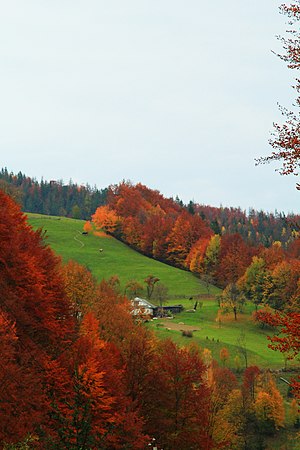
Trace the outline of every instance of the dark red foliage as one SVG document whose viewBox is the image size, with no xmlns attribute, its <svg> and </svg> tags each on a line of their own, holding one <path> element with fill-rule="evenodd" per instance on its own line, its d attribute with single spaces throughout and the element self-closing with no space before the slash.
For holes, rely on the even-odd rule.
<svg viewBox="0 0 300 450">
<path fill-rule="evenodd" d="M 225 367 L 220 367 L 215 361 L 213 364 L 213 371 L 214 389 L 217 393 L 218 402 L 220 408 L 226 402 L 231 391 L 237 387 L 237 381 L 236 377 L 229 369 Z"/>
<path fill-rule="evenodd" d="M 151 371 L 147 378 L 147 388 L 144 393 L 143 411 L 147 421 L 146 425 L 148 434 L 156 438 L 160 448 L 188 450 L 204 448 L 213 448 L 207 430 L 208 420 L 209 390 L 204 381 L 205 368 L 196 348 L 179 348 L 171 339 L 158 343 L 151 367 Z"/>
<path fill-rule="evenodd" d="M 259 368 L 256 366 L 251 366 L 247 368 L 246 369 L 244 373 L 242 391 L 245 400 L 251 399 L 252 402 L 254 400 L 255 388 L 255 383 L 260 372 Z"/>
<path fill-rule="evenodd" d="M 21 439 L 29 432 L 34 432 L 37 425 L 46 421 L 45 411 L 48 407 L 47 399 L 43 392 L 40 376 L 40 368 L 36 366 L 36 361 L 32 361 L 26 350 L 21 344 L 16 334 L 16 328 L 14 323 L 9 320 L 7 314 L 0 310 L 0 346 L 1 350 L 0 373 L 0 445 L 4 442 L 16 442 Z M 20 356 L 20 346 L 25 355 Z"/>
<path fill-rule="evenodd" d="M 185 260 L 193 244 L 200 238 L 209 238 L 213 233 L 205 221 L 197 214 L 194 215 L 187 212 L 185 208 L 177 203 L 172 199 L 166 199 L 157 191 L 152 190 L 141 184 L 134 185 L 124 182 L 116 186 L 111 187 L 108 196 L 108 205 L 120 218 L 120 227 L 115 231 L 114 235 L 145 254 L 149 256 L 172 264 L 181 267 L 185 267 Z"/>
<path fill-rule="evenodd" d="M 260 319 L 269 325 L 278 329 L 278 332 L 272 336 L 268 336 L 268 339 L 272 342 L 268 346 L 274 350 L 278 350 L 286 354 L 288 358 L 292 359 L 298 355 L 300 351 L 300 313 L 288 313 L 288 314 L 276 312 L 276 313 L 265 312 L 264 314 L 260 316 Z M 297 397 L 300 402 L 300 381 L 298 377 L 298 380 L 294 380 L 293 385 Z"/>
<path fill-rule="evenodd" d="M 59 355 L 71 341 L 74 323 L 70 313 L 69 303 L 66 298 L 59 270 L 59 260 L 44 243 L 40 232 L 34 232 L 26 223 L 26 219 L 12 199 L 0 191 L 0 289 L 1 295 L 0 318 L 0 332 L 3 355 L 0 368 L 2 383 L 0 417 L 0 440 L 15 441 L 30 432 L 35 432 L 39 426 L 47 428 L 47 414 L 49 410 L 49 401 L 45 388 L 45 374 L 48 363 Z"/>
<path fill-rule="evenodd" d="M 235 283 L 244 273 L 246 269 L 250 264 L 253 256 L 254 256 L 258 250 L 247 245 L 239 234 L 235 234 L 231 235 L 226 235 L 222 237 L 219 258 L 219 262 L 216 273 L 217 284 L 224 287 L 230 283 Z"/>
<path fill-rule="evenodd" d="M 18 336 L 23 339 L 32 341 L 51 354 L 57 354 L 60 348 L 64 348 L 72 330 L 72 321 L 69 304 L 65 296 L 59 268 L 60 261 L 43 241 L 40 231 L 33 231 L 26 221 L 18 206 L 8 197 L 0 191 L 0 203 L 1 207 L 0 224 L 0 291 L 6 294 L 0 306 L 16 324 L 16 331 Z"/>
<path fill-rule="evenodd" d="M 118 350 L 113 344 L 103 341 L 99 336 L 99 323 L 90 312 L 83 320 L 78 340 L 59 358 L 59 366 L 52 365 L 49 369 L 48 381 L 52 400 L 52 417 L 53 442 L 61 448 L 71 448 L 94 449 L 99 448 L 115 450 L 123 448 L 144 449 L 149 438 L 142 432 L 143 421 L 134 408 L 131 400 L 126 391 L 126 384 L 123 361 Z"/>
</svg>

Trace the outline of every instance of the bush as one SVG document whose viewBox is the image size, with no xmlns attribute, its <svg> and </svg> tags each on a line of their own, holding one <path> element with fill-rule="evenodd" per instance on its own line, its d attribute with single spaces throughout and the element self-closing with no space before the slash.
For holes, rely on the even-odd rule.
<svg viewBox="0 0 300 450">
<path fill-rule="evenodd" d="M 182 336 L 191 338 L 192 336 L 193 338 L 193 332 L 191 331 L 186 330 L 182 330 Z"/>
</svg>

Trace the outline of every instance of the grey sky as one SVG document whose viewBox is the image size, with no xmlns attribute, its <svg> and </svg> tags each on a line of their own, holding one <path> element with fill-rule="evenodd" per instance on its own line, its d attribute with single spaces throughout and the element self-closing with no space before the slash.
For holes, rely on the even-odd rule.
<svg viewBox="0 0 300 450">
<path fill-rule="evenodd" d="M 125 179 L 140 182 L 169 196 L 178 196 L 186 202 L 192 199 L 198 203 L 259 209 L 299 212 L 299 192 L 295 190 L 296 177 L 282 177 L 274 172 L 276 165 L 255 167 L 254 158 L 271 153 L 269 139 L 273 121 L 282 120 L 276 102 L 289 107 L 294 99 L 292 90 L 293 74 L 270 52 L 282 50 L 275 34 L 284 34 L 287 19 L 278 12 L 279 1 L 273 0 L 217 0 L 210 2 L 199 0 L 58 0 L 0 0 L 0 144 L 2 165 L 15 172 L 21 171 L 36 178 L 72 180 L 102 188 Z"/>
</svg>

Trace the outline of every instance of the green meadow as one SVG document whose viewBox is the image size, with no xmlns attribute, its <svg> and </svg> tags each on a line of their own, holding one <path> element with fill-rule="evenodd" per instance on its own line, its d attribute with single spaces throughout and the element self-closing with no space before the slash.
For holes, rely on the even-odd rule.
<svg viewBox="0 0 300 450">
<path fill-rule="evenodd" d="M 245 368 L 245 357 L 246 355 L 248 366 L 257 365 L 263 368 L 279 369 L 284 367 L 284 358 L 280 352 L 276 352 L 268 348 L 268 341 L 267 336 L 273 332 L 270 330 L 264 330 L 257 325 L 252 319 L 252 310 L 251 305 L 246 306 L 244 314 L 238 314 L 237 322 L 230 315 L 221 316 L 221 322 L 216 320 L 218 308 L 217 302 L 213 300 L 204 300 L 201 308 L 197 308 L 195 314 L 186 310 L 171 319 L 172 325 L 165 324 L 166 320 L 155 320 L 149 325 L 154 328 L 158 336 L 162 338 L 171 338 L 180 344 L 192 342 L 196 342 L 201 348 L 206 348 L 211 350 L 213 357 L 221 363 L 220 358 L 220 351 L 224 346 L 228 349 L 230 356 L 225 365 L 233 370 L 239 368 L 238 363 L 241 369 Z M 172 329 L 174 323 L 188 325 L 193 327 L 192 337 L 183 337 L 180 325 L 178 331 Z M 291 368 L 293 362 L 289 362 L 287 367 Z"/>
<path fill-rule="evenodd" d="M 27 214 L 30 223 L 34 229 L 42 228 L 46 235 L 46 241 L 56 253 L 60 255 L 65 263 L 71 259 L 75 260 L 89 268 L 98 280 L 107 279 L 114 275 L 118 275 L 123 289 L 129 280 L 135 279 L 143 285 L 146 277 L 151 274 L 159 278 L 161 282 L 167 286 L 171 296 L 175 296 L 179 298 L 190 297 L 197 294 L 205 294 L 207 291 L 206 287 L 201 283 L 199 279 L 189 272 L 172 267 L 168 265 L 144 256 L 130 248 L 121 242 L 113 238 L 105 236 L 94 236 L 93 234 L 81 235 L 85 221 L 53 216 L 45 216 L 38 214 L 31 214 Z M 219 292 L 218 288 L 212 287 L 210 292 L 215 293 Z"/>
<path fill-rule="evenodd" d="M 36 214 L 28 214 L 29 223 L 36 229 L 41 227 L 46 235 L 45 240 L 57 254 L 62 257 L 63 262 L 73 259 L 89 268 L 98 280 L 107 279 L 114 275 L 118 275 L 123 290 L 128 280 L 135 279 L 144 285 L 144 280 L 150 273 L 158 278 L 168 287 L 171 298 L 170 303 L 181 303 L 186 309 L 168 322 L 178 324 L 177 330 L 172 330 L 167 321 L 153 320 L 148 324 L 160 338 L 168 337 L 184 346 L 190 342 L 195 342 L 203 348 L 210 349 L 214 358 L 218 360 L 221 348 L 225 347 L 229 350 L 230 358 L 226 363 L 229 368 L 236 368 L 236 357 L 240 360 L 241 368 L 245 368 L 245 350 L 249 365 L 259 365 L 260 367 L 276 369 L 284 367 L 284 360 L 281 353 L 272 351 L 268 347 L 267 335 L 273 332 L 258 327 L 252 320 L 253 305 L 247 304 L 243 314 L 239 314 L 237 322 L 233 320 L 233 315 L 221 316 L 221 321 L 217 320 L 218 306 L 216 295 L 221 291 L 212 285 L 210 291 L 211 296 L 200 300 L 196 312 L 191 312 L 194 306 L 195 299 L 189 301 L 190 297 L 207 293 L 207 289 L 196 276 L 186 271 L 175 268 L 146 257 L 113 238 L 104 236 L 82 235 L 84 221 Z M 183 337 L 181 330 L 185 324 L 193 328 L 192 337 Z M 296 363 L 288 362 L 289 368 Z"/>
</svg>

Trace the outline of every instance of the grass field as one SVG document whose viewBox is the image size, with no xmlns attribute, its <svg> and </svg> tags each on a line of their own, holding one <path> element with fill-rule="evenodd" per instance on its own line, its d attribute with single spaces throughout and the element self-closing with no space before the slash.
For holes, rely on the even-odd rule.
<svg viewBox="0 0 300 450">
<path fill-rule="evenodd" d="M 169 289 L 169 294 L 174 298 L 170 301 L 175 304 L 174 297 L 176 295 L 176 303 L 182 303 L 186 310 L 175 316 L 172 322 L 185 324 L 197 328 L 192 338 L 183 337 L 180 328 L 176 331 L 170 330 L 159 320 L 155 320 L 149 323 L 159 337 L 169 337 L 182 345 L 195 340 L 202 348 L 209 348 L 212 352 L 214 358 L 218 360 L 221 347 L 227 347 L 230 353 L 229 367 L 234 368 L 234 357 L 240 355 L 242 367 L 245 363 L 237 342 L 243 330 L 249 365 L 255 364 L 265 368 L 269 367 L 275 369 L 284 367 L 283 356 L 278 352 L 274 352 L 268 348 L 267 334 L 270 333 L 259 328 L 251 319 L 253 308 L 252 304 L 247 305 L 243 314 L 238 316 L 238 320 L 234 321 L 232 316 L 222 316 L 221 323 L 216 322 L 218 307 L 216 299 L 203 299 L 202 307 L 198 307 L 195 313 L 187 312 L 194 307 L 194 300 L 190 302 L 189 297 L 207 293 L 206 288 L 197 277 L 190 273 L 167 265 L 146 257 L 131 249 L 115 239 L 103 236 L 82 235 L 84 221 L 33 214 L 28 214 L 29 222 L 34 228 L 43 228 L 46 232 L 48 244 L 66 261 L 73 259 L 88 267 L 99 280 L 106 279 L 115 274 L 119 276 L 122 289 L 128 280 L 136 278 L 142 285 L 147 275 L 152 274 L 160 279 Z M 221 292 L 217 287 L 211 287 L 211 294 L 217 294 Z M 102 253 L 98 249 L 103 249 Z M 289 366 L 293 365 L 289 361 Z"/>
<path fill-rule="evenodd" d="M 221 348 L 225 347 L 229 350 L 230 356 L 227 366 L 231 368 L 236 368 L 234 358 L 239 355 L 241 364 L 241 368 L 245 368 L 245 359 L 242 351 L 245 346 L 247 354 L 248 365 L 257 365 L 263 368 L 279 369 L 284 367 L 284 360 L 281 352 L 275 352 L 268 348 L 268 343 L 267 336 L 272 331 L 260 329 L 252 320 L 251 315 L 251 305 L 248 305 L 244 314 L 239 314 L 236 322 L 232 316 L 222 316 L 221 323 L 216 321 L 218 306 L 215 300 L 204 300 L 201 308 L 194 313 L 184 311 L 173 318 L 172 323 L 191 325 L 195 327 L 192 338 L 183 337 L 180 328 L 184 328 L 184 325 L 179 326 L 179 331 L 174 331 L 165 324 L 167 320 L 155 320 L 148 325 L 155 329 L 156 334 L 162 338 L 170 337 L 178 343 L 183 344 L 193 341 L 200 345 L 200 347 L 210 349 L 214 358 L 219 361 L 219 355 Z M 289 362 L 287 367 L 292 367 L 294 363 Z M 238 343 L 242 338 L 242 342 Z"/>
<path fill-rule="evenodd" d="M 144 280 L 150 273 L 159 278 L 161 282 L 169 288 L 169 294 L 181 298 L 188 297 L 198 294 L 203 294 L 207 292 L 206 287 L 201 283 L 199 279 L 189 272 L 178 269 L 146 257 L 128 247 L 115 239 L 106 236 L 82 235 L 83 226 L 85 222 L 80 220 L 35 214 L 28 214 L 29 223 L 35 228 L 43 228 L 47 236 L 46 242 L 52 247 L 54 251 L 62 257 L 65 262 L 71 259 L 75 260 L 89 268 L 98 280 L 107 279 L 113 275 L 118 275 L 123 289 L 127 281 L 134 279 L 145 285 Z M 220 292 L 218 288 L 212 287 L 211 292 L 216 294 Z M 103 250 L 101 253 L 99 249 Z"/>
</svg>

